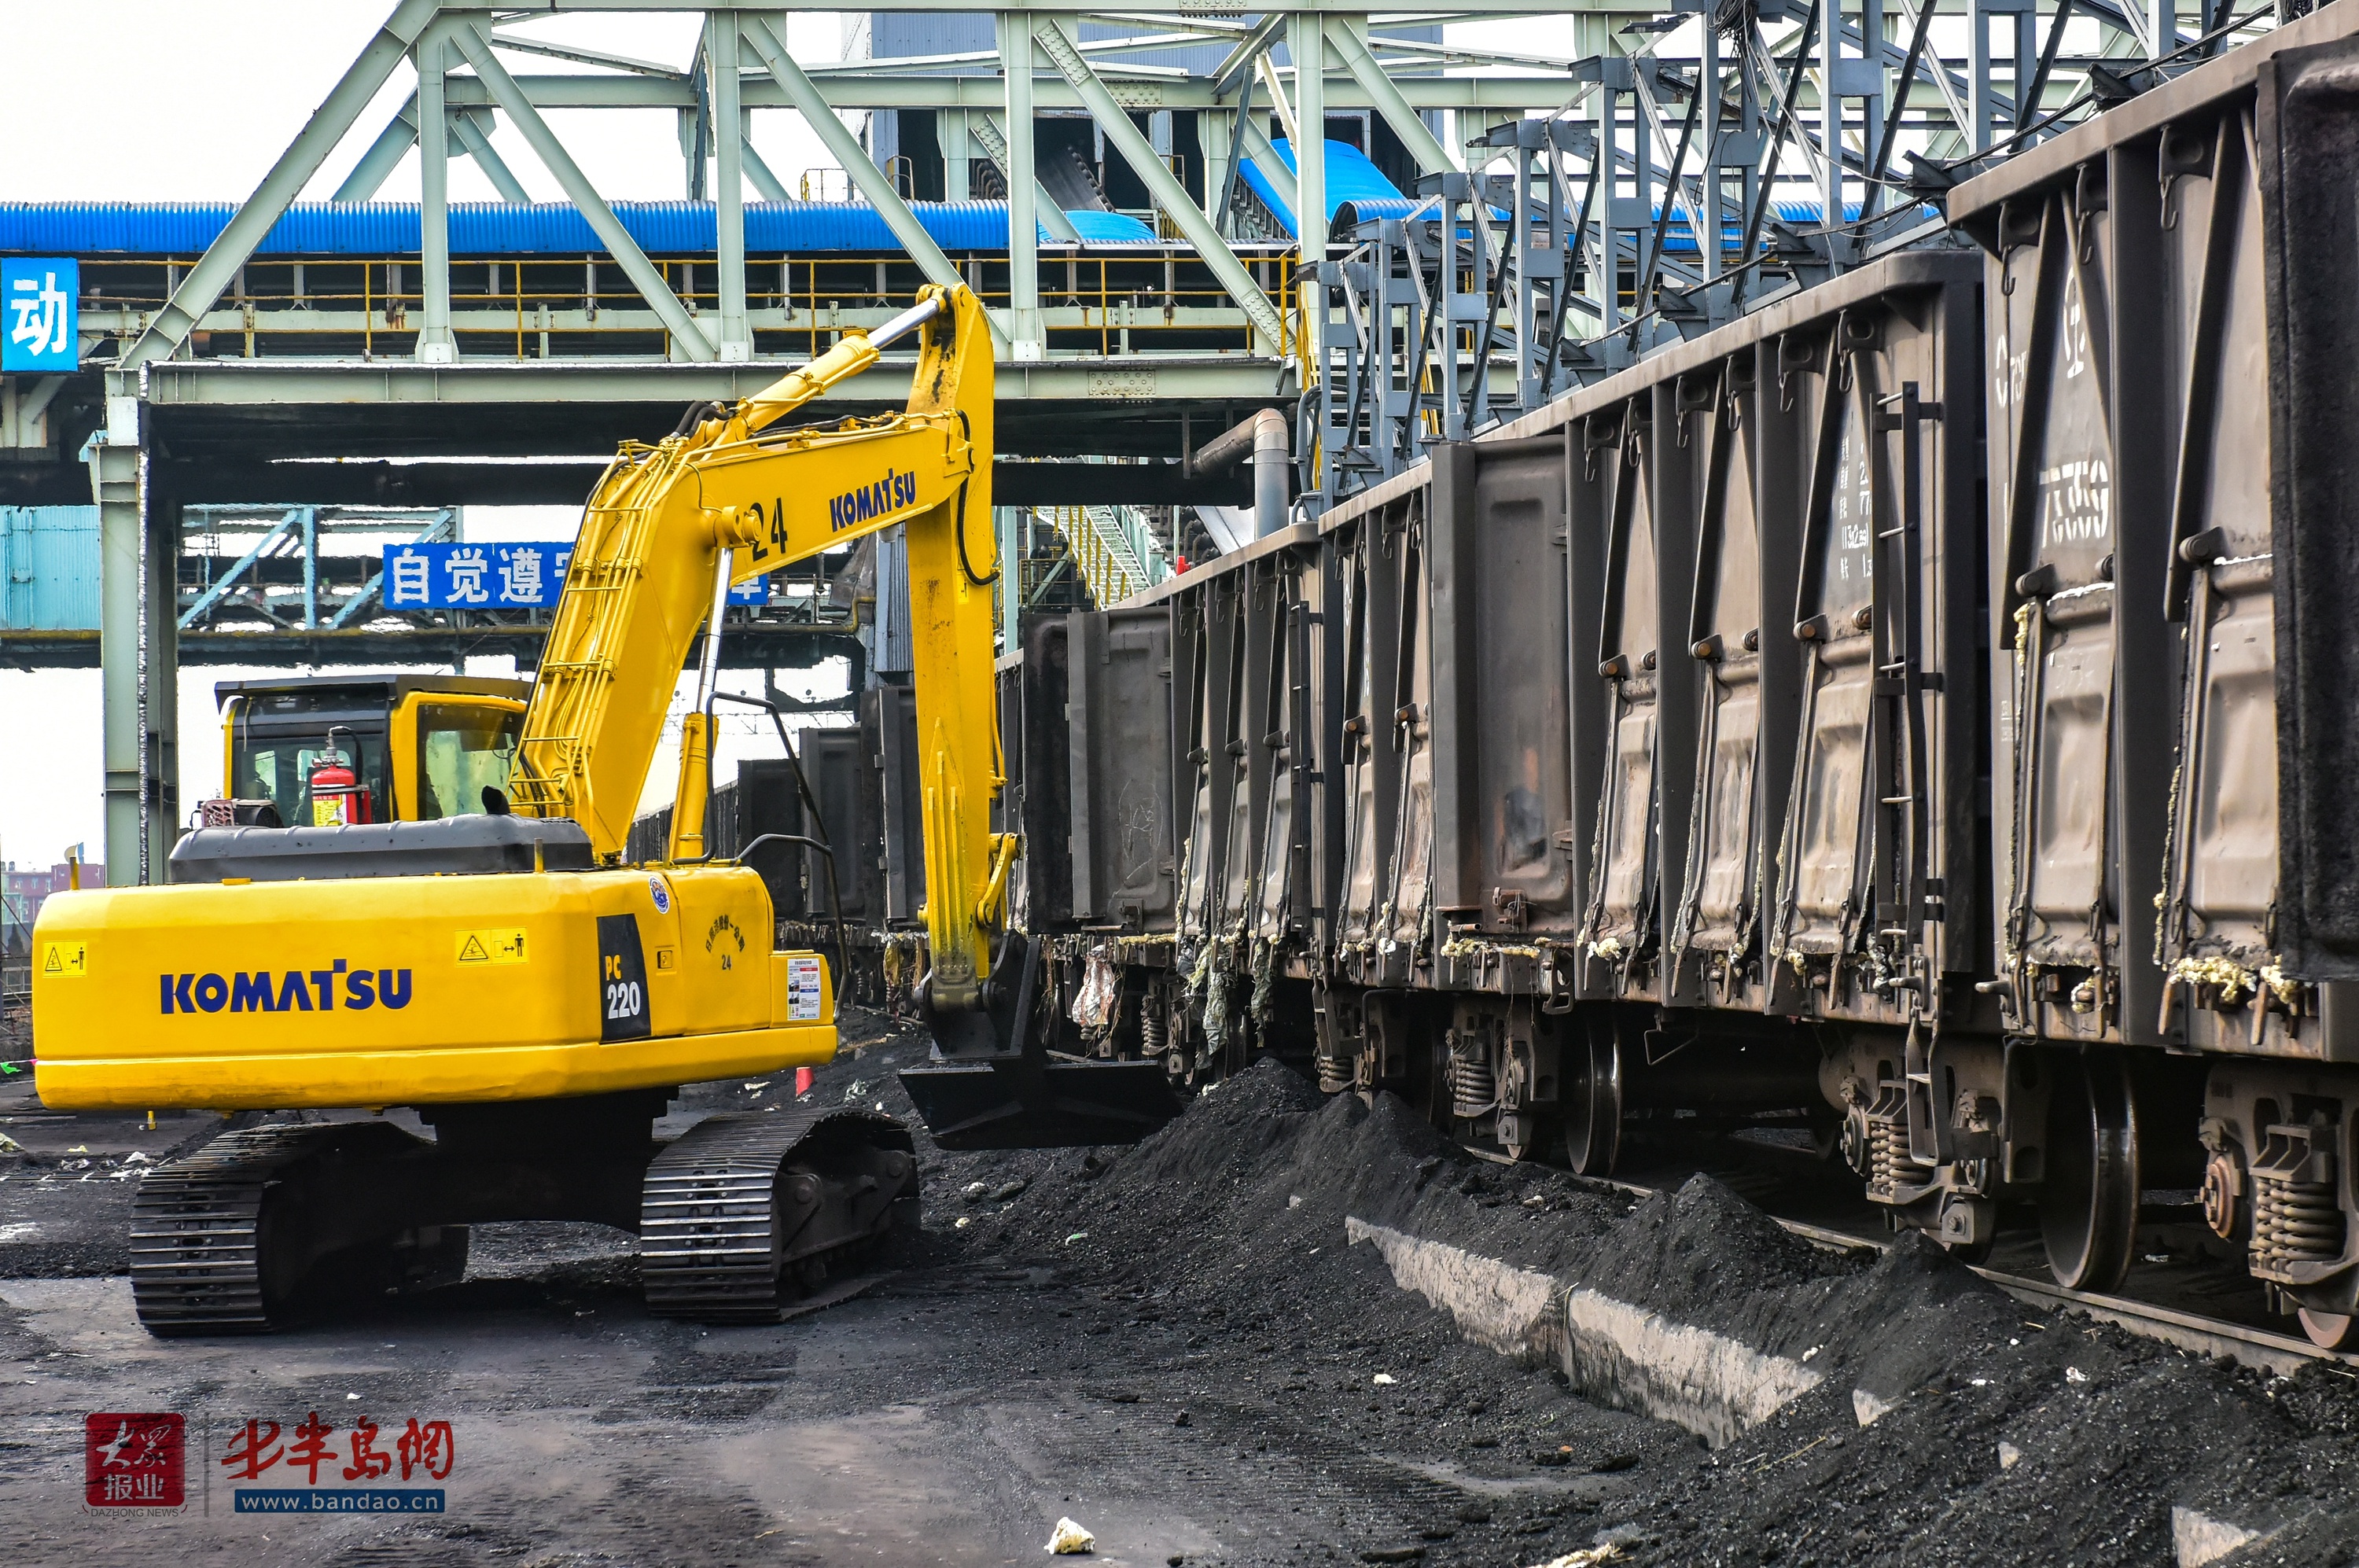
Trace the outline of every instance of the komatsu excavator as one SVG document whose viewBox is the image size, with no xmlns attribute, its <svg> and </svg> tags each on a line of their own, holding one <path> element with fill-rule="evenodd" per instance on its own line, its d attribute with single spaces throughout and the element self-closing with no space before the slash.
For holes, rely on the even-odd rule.
<svg viewBox="0 0 2359 1568">
<path fill-rule="evenodd" d="M 505 788 L 484 786 L 480 811 L 416 820 L 200 827 L 174 848 L 170 885 L 61 894 L 46 903 L 35 934 L 36 1086 L 48 1107 L 343 1112 L 234 1129 L 144 1179 L 132 1219 L 132 1285 L 140 1319 L 156 1334 L 266 1331 L 331 1300 L 450 1280 L 462 1269 L 471 1223 L 588 1219 L 639 1232 L 642 1282 L 653 1311 L 711 1322 L 760 1322 L 826 1299 L 845 1269 L 916 1219 L 919 1185 L 908 1129 L 877 1110 L 801 1106 L 709 1117 L 659 1148 L 653 1130 L 679 1085 L 825 1062 L 837 1050 L 832 980 L 819 953 L 772 951 L 773 909 L 755 869 L 709 856 L 703 843 L 721 615 L 731 584 L 896 524 L 906 524 L 923 787 L 929 964 L 917 997 L 936 1040 L 929 1066 L 902 1074 L 916 1105 L 947 1148 L 1131 1141 L 1171 1114 L 1160 1067 L 1050 1058 L 1031 1022 L 1041 1005 L 1038 949 L 1004 915 L 1017 839 L 989 825 L 1002 774 L 993 684 L 992 348 L 980 306 L 963 289 L 927 289 L 914 309 L 734 405 L 694 408 L 672 438 L 623 448 L 590 500 Z M 679 675 L 703 628 L 696 708 L 686 718 L 669 857 L 627 867 L 626 838 Z M 905 412 L 789 428 L 779 422 L 916 330 L 921 343 Z M 381 1114 L 410 1106 L 430 1138 Z"/>
</svg>

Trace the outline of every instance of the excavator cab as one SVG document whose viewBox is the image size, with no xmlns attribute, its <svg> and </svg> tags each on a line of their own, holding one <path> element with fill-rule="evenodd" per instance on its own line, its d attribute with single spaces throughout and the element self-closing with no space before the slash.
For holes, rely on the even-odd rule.
<svg viewBox="0 0 2359 1568">
<path fill-rule="evenodd" d="M 505 793 L 521 735 L 531 684 L 524 680 L 430 675 L 357 674 L 217 683 L 216 695 L 223 713 L 223 782 L 217 825 L 316 826 L 433 821 L 486 811 L 485 788 Z"/>
</svg>

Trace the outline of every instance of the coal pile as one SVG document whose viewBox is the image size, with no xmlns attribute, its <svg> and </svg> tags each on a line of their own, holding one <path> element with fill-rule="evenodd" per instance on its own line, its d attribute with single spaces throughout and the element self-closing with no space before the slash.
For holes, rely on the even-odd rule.
<svg viewBox="0 0 2359 1568">
<path fill-rule="evenodd" d="M 2359 1380 L 2323 1366 L 2289 1380 L 2191 1356 L 2084 1318 L 2028 1309 L 1916 1237 L 1878 1255 L 1832 1253 L 1795 1236 L 1708 1176 L 1645 1200 L 1555 1171 L 1482 1163 L 1450 1146 L 1397 1099 L 1328 1098 L 1272 1061 L 1198 1098 L 1180 1120 L 1134 1149 L 962 1155 L 925 1147 L 929 1258 L 1054 1271 L 1106 1310 L 1074 1314 L 1105 1377 L 1177 1349 L 1217 1353 L 1217 1386 L 1291 1424 L 1440 1476 L 1476 1525 L 1436 1496 L 1410 1544 L 1433 1562 L 1535 1563 L 1603 1542 L 1631 1563 L 2359 1563 Z M 1546 1357 L 1506 1357 L 1467 1344 L 1449 1316 L 1397 1287 L 1373 1247 L 1345 1245 L 1346 1215 L 1549 1276 L 1681 1333 L 1707 1330 L 1806 1378 L 1810 1386 L 1723 1442 L 1582 1399 Z M 1342 1519 L 1305 1550 L 1385 1551 L 1381 1519 Z"/>
</svg>

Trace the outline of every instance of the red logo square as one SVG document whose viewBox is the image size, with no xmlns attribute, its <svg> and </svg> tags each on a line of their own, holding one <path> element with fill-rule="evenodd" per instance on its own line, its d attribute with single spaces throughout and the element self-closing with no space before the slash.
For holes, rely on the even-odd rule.
<svg viewBox="0 0 2359 1568">
<path fill-rule="evenodd" d="M 86 1502 L 92 1507 L 143 1507 L 177 1508 L 184 1505 L 185 1421 L 180 1413 L 105 1413 L 88 1414 L 85 1421 Z"/>
</svg>

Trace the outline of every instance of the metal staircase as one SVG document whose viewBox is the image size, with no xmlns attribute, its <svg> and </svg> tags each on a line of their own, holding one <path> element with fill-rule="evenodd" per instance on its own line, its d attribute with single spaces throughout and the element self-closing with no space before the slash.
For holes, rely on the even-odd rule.
<svg viewBox="0 0 2359 1568">
<path fill-rule="evenodd" d="M 1093 602 L 1103 608 L 1164 582 L 1173 574 L 1169 551 L 1137 509 L 1115 506 L 1051 507 L 1045 514 L 1065 543 Z"/>
</svg>

